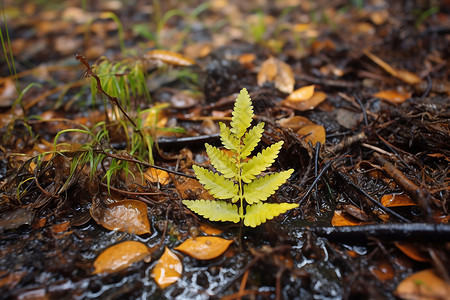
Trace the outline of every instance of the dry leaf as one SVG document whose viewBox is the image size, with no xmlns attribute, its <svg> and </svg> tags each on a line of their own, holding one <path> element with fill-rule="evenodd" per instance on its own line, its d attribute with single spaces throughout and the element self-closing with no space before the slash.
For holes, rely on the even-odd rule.
<svg viewBox="0 0 450 300">
<path fill-rule="evenodd" d="M 277 121 L 280 126 L 284 128 L 289 128 L 296 132 L 302 127 L 303 127 L 307 125 L 313 124 L 313 122 L 306 118 L 301 116 L 293 116 L 293 117 L 282 119 L 278 121 Z"/>
<path fill-rule="evenodd" d="M 148 256 L 151 253 L 148 247 L 144 244 L 140 242 L 134 241 L 126 241 L 119 244 L 113 246 L 107 249 L 100 254 L 94 262 L 94 270 L 93 274 L 101 273 L 105 272 L 109 273 L 113 273 L 128 267 L 133 263 L 141 260 Z"/>
<path fill-rule="evenodd" d="M 17 92 L 16 87 L 12 78 L 5 77 L 7 78 L 0 78 L 0 108 L 6 108 L 11 106 L 14 101 L 18 96 Z"/>
<path fill-rule="evenodd" d="M 226 251 L 229 246 L 233 241 L 224 239 L 219 237 L 209 236 L 202 236 L 194 238 L 190 238 L 183 242 L 182 244 L 175 248 L 175 250 L 178 250 L 194 258 L 201 260 L 207 260 L 215 258 L 219 256 Z"/>
<path fill-rule="evenodd" d="M 397 78 L 403 81 L 408 84 L 413 85 L 420 83 L 422 80 L 420 77 L 413 73 L 408 71 L 402 70 L 398 70 L 392 67 L 377 56 L 373 54 L 369 51 L 367 49 L 363 51 L 365 55 L 382 68 L 388 73 Z"/>
<path fill-rule="evenodd" d="M 395 291 L 395 295 L 403 299 L 425 300 L 436 299 L 447 299 L 450 294 L 450 285 L 442 279 L 431 269 L 427 269 L 422 271 L 417 272 L 406 278 L 398 285 Z"/>
<path fill-rule="evenodd" d="M 383 281 L 392 280 L 395 274 L 394 275 L 394 270 L 391 264 L 387 261 L 382 261 L 377 263 L 377 265 L 373 265 L 369 267 L 370 272 L 374 275 L 381 281 Z"/>
<path fill-rule="evenodd" d="M 287 93 L 287 94 L 292 93 L 295 84 L 295 80 L 293 72 L 290 66 L 284 62 L 274 57 L 271 57 L 262 63 L 260 70 L 257 75 L 257 81 L 259 86 L 263 85 L 267 81 L 274 81 L 275 87 L 282 92 Z"/>
<path fill-rule="evenodd" d="M 188 66 L 195 65 L 195 61 L 178 53 L 170 51 L 164 50 L 155 49 L 155 50 L 148 51 L 144 56 L 144 59 L 151 60 L 158 60 L 170 65 L 181 66 Z"/>
<path fill-rule="evenodd" d="M 170 180 L 168 172 L 158 169 L 150 167 L 151 168 L 148 168 L 146 172 L 143 174 L 144 178 L 150 182 L 154 183 L 159 182 L 159 184 L 163 185 L 167 185 L 168 184 Z"/>
<path fill-rule="evenodd" d="M 282 105 L 292 108 L 299 111 L 305 111 L 313 109 L 321 103 L 327 98 L 327 95 L 323 92 L 319 91 L 314 93 L 312 97 L 305 101 L 296 102 L 290 101 L 286 99 L 281 102 Z"/>
<path fill-rule="evenodd" d="M 313 85 L 308 85 L 310 86 L 305 86 L 294 91 L 285 99 L 292 102 L 296 102 L 305 101 L 309 99 L 313 96 L 315 88 L 315 86 Z"/>
<path fill-rule="evenodd" d="M 419 248 L 417 244 L 409 242 L 394 242 L 395 246 L 400 250 L 407 256 L 412 259 L 421 262 L 430 262 L 430 258 L 427 252 L 423 251 Z"/>
<path fill-rule="evenodd" d="M 147 206 L 145 203 L 135 200 L 124 200 L 111 203 L 104 203 L 102 199 L 94 198 L 93 203 L 90 209 L 90 213 L 92 217 L 97 223 L 110 230 L 115 230 L 124 231 L 130 233 L 134 233 L 139 235 L 147 233 L 150 233 L 150 226 L 147 211 Z"/>
<path fill-rule="evenodd" d="M 353 226 L 360 225 L 360 222 L 356 222 L 350 219 L 345 216 L 344 215 L 342 211 L 335 211 L 333 217 L 331 221 L 332 226 Z"/>
<path fill-rule="evenodd" d="M 183 266 L 181 261 L 176 254 L 174 254 L 171 250 L 166 247 L 163 254 L 160 258 L 152 271 L 152 276 L 153 278 L 160 288 L 164 289 L 177 281 L 181 276 L 183 270 Z"/>
<path fill-rule="evenodd" d="M 398 104 L 402 103 L 411 97 L 411 93 L 407 92 L 402 93 L 395 90 L 384 90 L 376 93 L 373 96 L 387 101 L 394 104 Z"/>
<path fill-rule="evenodd" d="M 272 81 L 274 80 L 276 75 L 277 75 L 277 65 L 275 59 L 276 58 L 270 57 L 262 63 L 260 70 L 257 75 L 257 82 L 259 86 L 263 85 L 266 81 Z"/>
<path fill-rule="evenodd" d="M 218 235 L 222 233 L 224 231 L 220 229 L 219 229 L 208 224 L 201 224 L 200 226 L 200 230 L 202 230 L 205 234 L 210 235 Z"/>
<path fill-rule="evenodd" d="M 381 204 L 386 207 L 411 206 L 416 206 L 417 204 L 411 200 L 411 199 L 408 195 L 404 194 L 391 194 L 389 195 L 384 195 L 381 200 Z"/>
<path fill-rule="evenodd" d="M 310 142 L 314 146 L 318 142 L 322 144 L 324 144 L 325 143 L 326 135 L 324 127 L 320 125 L 315 124 L 311 124 L 303 127 L 298 130 L 296 133 L 305 138 L 302 139 L 307 143 Z"/>
</svg>

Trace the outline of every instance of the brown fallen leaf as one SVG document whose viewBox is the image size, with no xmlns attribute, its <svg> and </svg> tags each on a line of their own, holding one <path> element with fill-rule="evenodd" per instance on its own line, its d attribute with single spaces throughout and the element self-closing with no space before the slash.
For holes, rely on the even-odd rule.
<svg viewBox="0 0 450 300">
<path fill-rule="evenodd" d="M 314 124 L 313 122 L 306 118 L 301 116 L 295 116 L 291 117 L 279 120 L 276 122 L 283 128 L 289 128 L 293 130 L 294 132 L 298 131 L 301 127 L 303 127 L 307 125 Z"/>
<path fill-rule="evenodd" d="M 183 266 L 181 261 L 176 254 L 166 247 L 163 254 L 160 258 L 152 271 L 152 276 L 155 281 L 161 289 L 165 288 L 176 282 L 181 276 L 183 270 Z"/>
<path fill-rule="evenodd" d="M 147 206 L 145 203 L 135 200 L 124 200 L 111 203 L 105 203 L 103 199 L 97 197 L 93 199 L 93 203 L 90 209 L 90 213 L 92 217 L 97 223 L 110 230 L 117 230 L 140 235 L 143 234 L 150 233 L 150 226 L 147 211 Z"/>
<path fill-rule="evenodd" d="M 307 100 L 298 102 L 299 101 L 291 101 L 286 99 L 282 101 L 281 102 L 282 105 L 292 108 L 299 111 L 305 111 L 314 109 L 317 106 L 324 101 L 327 97 L 327 96 L 324 92 L 318 91 L 314 93 L 312 97 Z"/>
<path fill-rule="evenodd" d="M 285 99 L 292 102 L 298 102 L 305 101 L 311 98 L 314 94 L 315 86 L 313 85 L 308 85 L 310 86 L 305 86 L 298 89 L 292 92 L 292 93 Z"/>
<path fill-rule="evenodd" d="M 375 93 L 373 96 L 389 102 L 395 104 L 399 104 L 404 102 L 408 99 L 411 98 L 411 93 L 407 92 L 399 92 L 395 90 L 385 90 Z"/>
<path fill-rule="evenodd" d="M 210 235 L 218 235 L 222 233 L 224 231 L 220 229 L 212 226 L 208 224 L 201 224 L 200 226 L 200 230 L 202 230 L 205 234 Z"/>
<path fill-rule="evenodd" d="M 410 242 L 394 242 L 394 245 L 400 250 L 407 256 L 412 259 L 421 262 L 430 262 L 430 257 L 428 253 L 427 252 L 420 249 L 417 244 Z"/>
<path fill-rule="evenodd" d="M 194 238 L 190 238 L 185 241 L 174 249 L 182 252 L 190 256 L 199 260 L 209 260 L 215 258 L 219 256 L 226 251 L 229 246 L 233 241 L 224 239 L 219 237 L 209 236 L 202 236 Z"/>
<path fill-rule="evenodd" d="M 146 60 L 157 60 L 169 65 L 180 66 L 189 66 L 194 65 L 197 63 L 192 59 L 184 56 L 178 53 L 170 51 L 164 50 L 156 49 L 154 50 L 148 51 L 144 56 L 145 61 Z"/>
<path fill-rule="evenodd" d="M 333 217 L 331 221 L 332 226 L 354 226 L 359 225 L 362 223 L 360 222 L 354 221 L 347 217 L 346 217 L 342 211 L 335 211 Z"/>
<path fill-rule="evenodd" d="M 260 70 L 257 75 L 257 81 L 259 86 L 263 85 L 267 81 L 274 81 L 275 87 L 282 92 L 287 93 L 287 94 L 292 93 L 295 84 L 295 80 L 293 72 L 290 66 L 277 58 L 270 57 L 262 63 Z"/>
<path fill-rule="evenodd" d="M 417 206 L 417 204 L 413 201 L 411 199 L 408 195 L 404 194 L 390 194 L 388 195 L 384 195 L 381 199 L 381 204 L 386 207 L 390 207 L 409 206 Z"/>
<path fill-rule="evenodd" d="M 448 299 L 450 292 L 450 284 L 446 282 L 442 279 L 435 273 L 433 269 L 426 269 L 413 274 L 402 281 L 397 287 L 394 294 L 402 299 L 415 300 L 445 299 Z"/>
<path fill-rule="evenodd" d="M 301 137 L 305 137 L 303 139 L 306 143 L 310 142 L 314 146 L 318 142 L 322 144 L 324 144 L 326 139 L 326 133 L 324 127 L 320 125 L 314 124 L 309 124 L 299 129 L 297 132 Z"/>
<path fill-rule="evenodd" d="M 392 280 L 394 277 L 395 273 L 391 263 L 388 261 L 380 261 L 382 262 L 377 262 L 376 265 L 373 265 L 369 267 L 370 272 L 375 276 L 381 281 L 385 281 Z"/>
<path fill-rule="evenodd" d="M 151 252 L 148 247 L 144 244 L 140 242 L 134 241 L 126 241 L 108 248 L 100 254 L 94 262 L 94 270 L 93 274 L 103 273 L 104 272 L 109 273 L 113 273 L 123 269 L 128 268 L 132 264 L 141 260 L 148 256 Z"/>
<path fill-rule="evenodd" d="M 159 184 L 163 185 L 167 185 L 169 183 L 170 179 L 168 172 L 158 169 L 150 167 L 143 174 L 144 178 L 150 182 L 154 183 L 159 182 Z"/>
<path fill-rule="evenodd" d="M 362 52 L 368 57 L 375 63 L 385 70 L 386 72 L 408 84 L 413 85 L 420 83 L 422 80 L 420 77 L 413 73 L 405 70 L 398 70 L 392 67 L 387 63 L 377 56 L 373 54 L 367 49 L 366 49 Z"/>
</svg>

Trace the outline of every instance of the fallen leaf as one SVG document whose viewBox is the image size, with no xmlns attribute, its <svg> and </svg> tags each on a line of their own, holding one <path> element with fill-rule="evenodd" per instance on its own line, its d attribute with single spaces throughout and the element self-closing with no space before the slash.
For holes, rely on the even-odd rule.
<svg viewBox="0 0 450 300">
<path fill-rule="evenodd" d="M 282 119 L 278 121 L 277 121 L 280 126 L 284 128 L 289 128 L 296 132 L 302 127 L 303 127 L 307 125 L 313 124 L 313 122 L 306 118 L 301 116 L 293 116 L 293 117 Z"/>
<path fill-rule="evenodd" d="M 219 229 L 208 224 L 201 224 L 200 226 L 200 230 L 202 230 L 205 234 L 210 235 L 218 235 L 222 233 L 224 231 L 220 229 Z"/>
<path fill-rule="evenodd" d="M 170 180 L 168 172 L 158 169 L 150 167 L 147 170 L 143 175 L 146 180 L 153 183 L 160 182 L 158 183 L 162 185 L 166 185 L 168 184 Z"/>
<path fill-rule="evenodd" d="M 144 244 L 140 242 L 134 241 L 126 241 L 108 248 L 100 254 L 94 262 L 94 270 L 93 274 L 103 273 L 104 272 L 109 273 L 113 273 L 123 269 L 128 268 L 132 264 L 141 260 L 148 256 L 151 253 L 148 247 Z"/>
<path fill-rule="evenodd" d="M 174 249 L 182 252 L 194 258 L 201 260 L 207 260 L 215 258 L 219 256 L 226 251 L 229 246 L 233 241 L 224 239 L 219 237 L 209 236 L 200 236 L 202 237 L 190 238 L 188 239 Z"/>
<path fill-rule="evenodd" d="M 281 102 L 282 105 L 292 108 L 299 111 L 305 111 L 314 109 L 317 106 L 324 101 L 327 97 L 327 96 L 324 92 L 318 91 L 314 93 L 312 97 L 305 101 L 295 102 L 286 99 Z"/>
<path fill-rule="evenodd" d="M 282 92 L 287 93 L 287 94 L 292 93 L 295 84 L 295 80 L 293 72 L 290 66 L 284 62 L 274 57 L 270 57 L 262 63 L 260 70 L 257 75 L 257 81 L 259 86 L 263 85 L 267 81 L 274 81 L 275 87 Z"/>
<path fill-rule="evenodd" d="M 11 106 L 14 101 L 18 96 L 17 92 L 16 87 L 12 78 L 5 77 L 7 78 L 0 78 L 0 108 L 6 108 Z"/>
<path fill-rule="evenodd" d="M 450 287 L 449 283 L 447 283 L 436 274 L 433 269 L 426 269 L 413 274 L 402 281 L 397 287 L 394 293 L 397 296 L 403 299 L 425 300 L 434 299 L 447 299 L 450 294 Z"/>
<path fill-rule="evenodd" d="M 150 233 L 150 226 L 147 211 L 147 206 L 145 203 L 135 200 L 124 200 L 111 203 L 106 203 L 102 201 L 104 200 L 97 197 L 93 199 L 93 203 L 90 209 L 90 213 L 92 217 L 97 223 L 110 230 L 118 230 L 139 235 L 143 234 Z"/>
<path fill-rule="evenodd" d="M 324 127 L 320 125 L 315 124 L 311 124 L 303 127 L 298 130 L 296 133 L 305 138 L 303 138 L 306 143 L 310 142 L 314 146 L 318 142 L 324 145 L 326 137 L 326 133 Z"/>
<path fill-rule="evenodd" d="M 395 90 L 384 90 L 376 93 L 373 96 L 389 102 L 394 104 L 398 104 L 402 103 L 411 97 L 411 93 L 407 92 L 402 93 Z"/>
<path fill-rule="evenodd" d="M 369 267 L 370 272 L 374 275 L 381 281 L 383 281 L 392 280 L 395 274 L 392 265 L 387 261 L 380 261 L 382 262 L 377 262 L 377 264 Z"/>
<path fill-rule="evenodd" d="M 394 242 L 395 246 L 400 250 L 407 256 L 412 259 L 421 262 L 430 262 L 430 258 L 427 252 L 420 249 L 417 244 L 410 242 Z"/>
<path fill-rule="evenodd" d="M 381 204 L 386 207 L 390 207 L 409 206 L 416 206 L 417 204 L 411 200 L 411 199 L 408 195 L 404 194 L 390 194 L 388 195 L 384 195 L 381 199 Z"/>
<path fill-rule="evenodd" d="M 305 86 L 294 91 L 291 94 L 285 99 L 292 102 L 296 102 L 305 101 L 311 98 L 314 94 L 315 86 L 313 85 L 308 85 L 310 86 Z"/>
<path fill-rule="evenodd" d="M 375 63 L 385 70 L 386 72 L 410 85 L 414 85 L 419 83 L 423 80 L 420 77 L 413 73 L 408 71 L 402 70 L 398 70 L 392 67 L 380 58 L 377 56 L 373 54 L 367 49 L 366 49 L 362 52 L 368 57 Z"/>
<path fill-rule="evenodd" d="M 182 263 L 176 254 L 175 254 L 170 250 L 166 246 L 164 254 L 160 258 L 152 271 L 152 276 L 153 278 L 160 288 L 164 289 L 177 281 L 181 276 L 183 269 Z"/>
<path fill-rule="evenodd" d="M 348 218 L 344 215 L 342 211 L 335 211 L 333 217 L 331 221 L 332 226 L 354 226 L 362 224 L 359 222 L 354 221 Z"/>
<path fill-rule="evenodd" d="M 239 58 L 239 63 L 243 65 L 250 69 L 251 69 L 254 67 L 253 62 L 255 61 L 256 57 L 256 55 L 252 53 L 243 53 Z"/>
<path fill-rule="evenodd" d="M 149 51 L 144 55 L 144 59 L 149 60 L 157 60 L 161 61 L 166 64 L 177 66 L 188 66 L 195 65 L 195 61 L 178 53 L 170 51 L 164 50 L 156 49 L 154 50 Z"/>
</svg>

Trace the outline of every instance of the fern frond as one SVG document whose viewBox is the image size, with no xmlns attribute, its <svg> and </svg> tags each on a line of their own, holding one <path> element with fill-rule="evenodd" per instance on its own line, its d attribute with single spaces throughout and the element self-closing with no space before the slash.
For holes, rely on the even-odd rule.
<svg viewBox="0 0 450 300">
<path fill-rule="evenodd" d="M 249 130 L 245 135 L 243 139 L 243 148 L 242 146 L 240 157 L 244 159 L 248 157 L 260 141 L 263 133 L 264 131 L 264 122 L 261 122 Z"/>
<path fill-rule="evenodd" d="M 236 152 L 237 152 L 240 142 L 231 132 L 230 128 L 225 125 L 225 124 L 221 122 L 219 123 L 220 129 L 220 138 L 224 147 L 229 150 Z"/>
<path fill-rule="evenodd" d="M 266 200 L 270 196 L 290 177 L 294 170 L 290 169 L 285 171 L 264 176 L 256 179 L 244 186 L 244 194 L 243 196 L 248 204 L 251 204 Z"/>
<path fill-rule="evenodd" d="M 246 131 L 248 127 L 250 127 L 253 116 L 253 108 L 251 104 L 251 100 L 247 91 L 244 87 L 240 92 L 235 103 L 234 108 L 232 114 L 232 120 L 230 124 L 231 126 L 231 131 L 239 140 L 243 136 Z"/>
<path fill-rule="evenodd" d="M 228 199 L 233 197 L 238 194 L 238 185 L 234 184 L 234 182 L 230 180 L 225 178 L 219 174 L 210 171 L 204 168 L 194 165 L 193 168 L 198 179 L 200 183 L 204 185 L 204 186 L 215 198 L 220 199 Z"/>
<path fill-rule="evenodd" d="M 244 217 L 244 225 L 246 226 L 255 227 L 265 222 L 293 208 L 298 207 L 298 204 L 290 203 L 284 203 L 274 204 L 259 202 L 259 203 L 252 205 L 247 206 L 247 211 Z"/>
<path fill-rule="evenodd" d="M 273 164 L 278 155 L 284 141 L 280 141 L 263 150 L 250 160 L 242 166 L 242 171 L 241 176 L 242 180 L 246 183 L 250 183 L 254 178 L 267 168 Z"/>
<path fill-rule="evenodd" d="M 224 178 L 232 178 L 237 177 L 238 173 L 237 167 L 235 163 L 232 158 L 219 149 L 206 143 L 205 145 L 207 154 L 212 164 L 216 170 L 223 174 Z"/>
<path fill-rule="evenodd" d="M 238 213 L 238 209 L 236 205 L 223 201 L 196 200 L 184 200 L 181 202 L 185 205 L 191 210 L 198 214 L 203 216 L 208 219 L 212 221 L 230 221 L 236 223 L 240 221 L 240 217 Z"/>
</svg>

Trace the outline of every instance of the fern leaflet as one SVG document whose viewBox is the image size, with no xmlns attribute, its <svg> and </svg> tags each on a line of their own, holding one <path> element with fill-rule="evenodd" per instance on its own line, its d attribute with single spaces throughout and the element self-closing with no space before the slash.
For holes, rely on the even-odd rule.
<svg viewBox="0 0 450 300">
<path fill-rule="evenodd" d="M 231 132 L 229 127 L 227 127 L 224 123 L 220 122 L 219 124 L 220 128 L 220 138 L 225 148 L 232 151 L 237 152 L 240 142 Z"/>
<path fill-rule="evenodd" d="M 231 181 L 216 173 L 210 171 L 204 168 L 194 165 L 193 168 L 198 179 L 200 183 L 204 185 L 206 189 L 208 189 L 211 194 L 215 197 L 219 199 L 229 199 L 233 197 L 238 194 L 238 186 Z"/>
<path fill-rule="evenodd" d="M 264 122 L 261 122 L 249 130 L 245 135 L 243 139 L 243 146 L 241 150 L 240 157 L 243 158 L 247 158 L 251 153 L 260 141 L 263 133 L 264 131 Z"/>
<path fill-rule="evenodd" d="M 190 209 L 198 214 L 203 216 L 208 219 L 212 221 L 230 221 L 236 223 L 240 221 L 240 217 L 238 213 L 237 205 L 225 202 L 226 201 L 220 201 L 198 200 L 184 200 L 181 202 Z"/>
<path fill-rule="evenodd" d="M 266 200 L 270 196 L 290 177 L 293 172 L 293 168 L 289 170 L 285 171 L 264 176 L 265 177 L 260 177 L 252 181 L 251 183 L 244 185 L 244 197 L 247 203 L 251 204 Z"/>
<path fill-rule="evenodd" d="M 242 180 L 246 183 L 248 183 L 252 180 L 263 171 L 273 164 L 281 148 L 283 141 L 280 141 L 276 143 L 265 149 L 247 162 L 247 163 L 243 164 L 241 176 Z"/>
<path fill-rule="evenodd" d="M 286 203 L 277 203 L 275 204 L 259 202 L 259 203 L 252 205 L 247 206 L 247 211 L 244 217 L 244 225 L 246 226 L 255 227 L 265 222 L 272 219 L 277 216 L 293 208 L 298 207 L 298 204 Z"/>
<path fill-rule="evenodd" d="M 219 149 L 215 147 L 205 143 L 206 150 L 212 164 L 216 170 L 223 174 L 224 178 L 233 178 L 237 177 L 237 169 L 236 164 L 229 156 Z"/>
<path fill-rule="evenodd" d="M 232 120 L 230 124 L 231 126 L 231 131 L 238 140 L 243 136 L 246 131 L 248 127 L 250 127 L 253 115 L 253 108 L 251 104 L 251 100 L 247 90 L 243 88 L 237 98 L 232 114 Z"/>
</svg>

